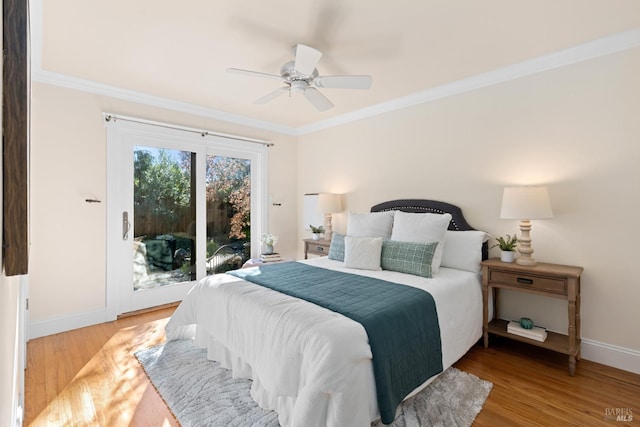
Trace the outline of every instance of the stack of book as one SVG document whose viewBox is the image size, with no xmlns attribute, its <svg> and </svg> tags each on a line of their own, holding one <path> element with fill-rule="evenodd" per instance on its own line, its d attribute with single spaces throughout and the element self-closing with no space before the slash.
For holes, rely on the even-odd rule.
<svg viewBox="0 0 640 427">
<path fill-rule="evenodd" d="M 510 321 L 507 326 L 507 332 L 512 334 L 517 335 L 534 340 L 542 342 L 546 341 L 547 335 L 547 331 L 543 328 L 534 326 L 532 329 L 525 329 L 520 326 L 519 322 L 515 321 Z"/>
<path fill-rule="evenodd" d="M 282 259 L 281 255 L 278 253 L 275 253 L 271 254 L 261 254 L 260 259 L 260 261 L 264 263 L 271 262 L 281 261 Z"/>
</svg>

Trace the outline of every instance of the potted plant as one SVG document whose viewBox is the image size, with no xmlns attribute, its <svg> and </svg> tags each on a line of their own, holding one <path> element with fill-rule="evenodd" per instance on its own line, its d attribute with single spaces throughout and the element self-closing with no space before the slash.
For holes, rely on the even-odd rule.
<svg viewBox="0 0 640 427">
<path fill-rule="evenodd" d="M 322 225 L 317 227 L 310 225 L 310 230 L 311 228 L 313 240 L 319 240 L 321 233 L 322 235 L 325 231 L 324 227 Z"/>
<path fill-rule="evenodd" d="M 496 238 L 497 243 L 491 247 L 499 247 L 501 251 L 501 261 L 506 262 L 513 262 L 515 258 L 515 254 L 516 248 L 518 241 L 516 234 L 512 236 L 508 234 L 507 235 Z"/>
</svg>

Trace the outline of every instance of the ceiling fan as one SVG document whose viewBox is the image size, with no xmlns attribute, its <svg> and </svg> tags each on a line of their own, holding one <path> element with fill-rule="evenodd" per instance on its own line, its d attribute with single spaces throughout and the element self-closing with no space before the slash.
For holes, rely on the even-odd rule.
<svg viewBox="0 0 640 427">
<path fill-rule="evenodd" d="M 320 76 L 316 67 L 322 55 L 320 51 L 302 44 L 294 46 L 295 60 L 286 63 L 281 67 L 280 75 L 259 72 L 235 68 L 227 68 L 228 72 L 274 79 L 284 82 L 284 86 L 258 99 L 253 103 L 264 104 L 288 92 L 290 96 L 295 93 L 302 93 L 309 102 L 319 111 L 325 111 L 333 107 L 333 103 L 315 88 L 370 89 L 372 80 L 370 75 L 346 75 Z"/>
</svg>

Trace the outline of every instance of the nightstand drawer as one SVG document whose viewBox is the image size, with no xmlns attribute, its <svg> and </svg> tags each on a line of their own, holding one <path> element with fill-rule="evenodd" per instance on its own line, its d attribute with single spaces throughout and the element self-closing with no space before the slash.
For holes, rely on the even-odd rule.
<svg viewBox="0 0 640 427">
<path fill-rule="evenodd" d="M 328 249 L 329 249 L 326 245 L 314 244 L 309 244 L 308 251 L 308 253 L 315 254 L 320 254 L 325 255 L 323 254 L 328 254 Z"/>
<path fill-rule="evenodd" d="M 525 289 L 539 290 L 539 291 L 555 293 L 563 295 L 567 295 L 567 286 L 565 280 L 552 278 L 535 276 L 527 274 L 518 274 L 492 270 L 490 273 L 490 282 L 495 282 Z"/>
</svg>

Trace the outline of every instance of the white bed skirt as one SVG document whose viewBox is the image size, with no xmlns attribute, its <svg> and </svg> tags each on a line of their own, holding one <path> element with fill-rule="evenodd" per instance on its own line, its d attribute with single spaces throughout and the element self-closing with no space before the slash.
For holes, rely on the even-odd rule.
<svg viewBox="0 0 640 427">
<path fill-rule="evenodd" d="M 283 427 L 368 426 L 379 417 L 371 357 L 366 332 L 360 324 L 334 312 L 227 275 L 217 275 L 202 279 L 178 308 L 166 328 L 167 340 L 192 338 L 198 346 L 207 349 L 209 359 L 218 361 L 236 377 L 251 378 L 252 382 L 251 397 L 263 408 L 276 411 Z M 478 275 L 442 268 L 436 279 L 428 279 L 391 272 L 356 272 L 363 274 L 427 289 L 435 299 L 440 323 L 444 370 L 454 363 L 482 336 L 481 291 Z M 341 263 L 322 258 L 304 261 L 318 266 L 354 273 L 349 269 L 341 269 Z M 432 378 L 409 395 L 423 388 Z"/>
</svg>

